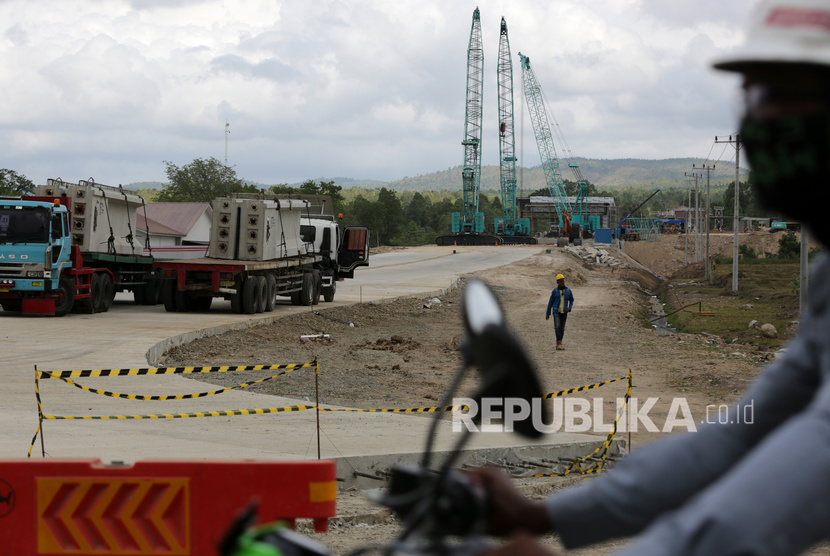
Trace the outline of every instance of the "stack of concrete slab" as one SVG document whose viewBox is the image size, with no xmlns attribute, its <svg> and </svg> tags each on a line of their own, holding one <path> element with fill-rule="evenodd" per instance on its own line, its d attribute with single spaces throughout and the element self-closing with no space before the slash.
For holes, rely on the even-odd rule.
<svg viewBox="0 0 830 556">
<path fill-rule="evenodd" d="M 274 199 L 221 198 L 213 201 L 213 216 L 209 254 L 211 258 L 255 261 L 272 260 L 307 254 L 307 247 L 300 235 L 301 217 L 308 212 L 308 202 L 303 200 Z"/>
<path fill-rule="evenodd" d="M 622 268 L 627 268 L 620 259 L 612 256 L 607 250 L 588 246 L 567 246 L 565 250 L 589 264 L 608 267 L 615 266 Z"/>
<path fill-rule="evenodd" d="M 71 201 L 72 220 L 71 229 L 72 244 L 78 246 L 83 253 L 104 253 L 126 255 L 141 251 L 141 246 L 135 243 L 137 209 L 144 204 L 140 196 L 125 192 L 120 189 L 83 180 L 77 184 L 49 179 L 47 185 L 36 186 L 35 196 L 52 197 L 69 197 Z"/>
<path fill-rule="evenodd" d="M 300 239 L 300 220 L 302 215 L 308 212 L 309 202 L 302 200 L 257 200 L 243 199 L 240 206 L 239 260 L 269 260 L 296 256 L 306 253 L 306 244 Z"/>
<path fill-rule="evenodd" d="M 241 200 L 225 198 L 220 198 L 212 202 L 213 213 L 209 249 L 209 257 L 214 258 L 232 260 L 237 258 L 238 238 L 239 207 Z"/>
</svg>

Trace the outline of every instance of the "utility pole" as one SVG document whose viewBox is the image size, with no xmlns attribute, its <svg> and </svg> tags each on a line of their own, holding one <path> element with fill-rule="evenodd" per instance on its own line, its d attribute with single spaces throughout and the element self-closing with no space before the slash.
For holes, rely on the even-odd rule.
<svg viewBox="0 0 830 556">
<path fill-rule="evenodd" d="M 690 226 L 689 225 L 689 216 L 691 208 L 691 178 L 688 173 L 684 173 L 686 180 L 688 184 L 688 198 L 686 216 L 684 226 L 684 233 L 685 239 L 684 244 L 685 266 L 688 266 L 689 262 L 688 257 L 688 239 Z"/>
<path fill-rule="evenodd" d="M 740 174 L 740 165 L 739 167 L 741 143 L 740 134 L 736 133 L 734 137 L 730 135 L 728 140 L 722 140 L 715 136 L 715 143 L 727 143 L 734 144 L 736 151 L 735 163 L 736 169 L 734 192 L 734 213 L 733 222 L 734 230 L 733 253 L 732 286 L 732 292 L 738 292 L 738 266 L 739 244 L 739 196 Z"/>
<path fill-rule="evenodd" d="M 701 235 L 700 231 L 701 229 L 700 204 L 699 178 L 702 178 L 702 174 L 695 174 L 695 218 L 696 262 L 700 262 L 702 250 Z"/>
<path fill-rule="evenodd" d="M 225 130 L 225 153 L 224 162 L 225 166 L 227 166 L 228 160 L 228 146 L 230 130 L 229 128 L 229 124 L 226 119 Z"/>
<path fill-rule="evenodd" d="M 701 246 L 700 237 L 699 198 L 698 191 L 698 180 L 703 174 L 694 171 L 691 173 L 684 173 L 685 176 L 694 180 L 695 200 L 694 232 L 695 234 L 695 263 L 700 261 Z"/>
<path fill-rule="evenodd" d="M 700 167 L 706 171 L 707 183 L 705 217 L 706 238 L 705 245 L 705 279 L 711 284 L 712 281 L 710 259 L 710 215 L 710 172 L 716 168 L 713 164 L 708 166 L 704 164 Z M 693 169 L 695 169 L 695 165 L 693 163 Z"/>
</svg>

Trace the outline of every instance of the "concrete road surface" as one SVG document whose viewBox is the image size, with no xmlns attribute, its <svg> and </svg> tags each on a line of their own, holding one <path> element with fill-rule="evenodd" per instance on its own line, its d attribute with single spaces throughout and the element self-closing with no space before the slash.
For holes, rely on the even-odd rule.
<svg viewBox="0 0 830 556">
<path fill-rule="evenodd" d="M 218 302 L 206 313 L 166 313 L 162 306 L 135 306 L 130 295 L 120 294 L 109 313 L 35 318 L 0 311 L 0 457 L 25 457 L 38 424 L 33 370 L 69 370 L 147 367 L 165 346 L 228 329 L 250 326 L 251 321 L 272 321 L 306 308 L 292 307 L 286 300 L 273 313 L 255 316 L 231 314 L 229 302 Z M 311 459 L 317 457 L 316 411 L 303 411 L 268 415 L 175 419 L 45 421 L 43 436 L 46 453 L 51 457 L 96 457 L 108 462 L 160 458 L 226 458 Z M 509 246 L 505 247 L 414 248 L 370 257 L 371 267 L 357 272 L 356 279 L 338 283 L 336 302 L 321 307 L 407 295 L 426 295 L 448 287 L 462 274 L 508 264 L 540 252 L 540 247 Z M 39 390 L 46 414 L 80 416 L 103 415 L 137 415 L 288 406 L 314 403 L 239 391 L 188 401 L 139 401 L 111 398 L 82 391 L 59 380 L 43 380 Z M 419 452 L 423 446 L 429 417 L 388 414 L 346 413 L 321 413 L 320 449 L 324 458 L 345 458 Z M 214 390 L 215 386 L 174 376 L 156 376 L 79 379 L 79 384 L 112 392 L 151 395 L 183 394 Z M 497 434 L 474 434 L 474 446 L 506 446 L 527 443 L 517 437 Z M 560 434 L 545 437 L 544 443 L 596 441 L 596 437 Z M 444 421 L 441 428 L 437 448 L 443 450 L 458 438 Z M 41 446 L 39 438 L 32 457 L 40 457 Z M 276 360 L 272 363 L 296 363 Z"/>
</svg>

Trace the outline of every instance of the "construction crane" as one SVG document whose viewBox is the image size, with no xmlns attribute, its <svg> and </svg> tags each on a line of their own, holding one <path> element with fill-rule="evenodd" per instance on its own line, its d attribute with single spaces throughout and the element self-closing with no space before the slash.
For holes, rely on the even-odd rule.
<svg viewBox="0 0 830 556">
<path fill-rule="evenodd" d="M 483 105 L 483 51 L 479 9 L 477 7 L 473 13 L 471 30 L 467 53 L 466 107 L 465 122 L 465 132 L 463 142 L 464 160 L 462 170 L 462 212 L 452 213 L 451 234 L 440 236 L 435 240 L 438 245 L 475 245 L 500 243 L 496 237 L 485 233 L 484 215 L 479 210 L 479 196 L 481 173 L 481 145 Z"/>
<path fill-rule="evenodd" d="M 565 189 L 553 137 L 541 88 L 531 67 L 529 57 L 519 54 L 522 69 L 523 89 L 541 160 L 546 182 L 550 195 L 554 200 L 554 205 L 559 221 L 558 227 L 573 239 L 580 237 L 580 230 L 587 222 L 587 182 L 583 179 L 577 164 L 569 164 L 577 179 L 578 189 L 575 205 L 571 205 Z"/>
<path fill-rule="evenodd" d="M 654 196 L 662 190 L 659 188 L 650 195 L 623 218 L 619 222 L 616 227 L 614 231 L 614 235 L 617 239 L 622 236 L 627 235 L 627 230 L 623 226 L 626 221 L 638 210 L 648 202 Z"/>
<path fill-rule="evenodd" d="M 501 236 L 505 243 L 537 243 L 536 239 L 530 236 L 530 219 L 518 217 L 516 190 L 516 164 L 514 126 L 513 79 L 512 62 L 506 21 L 502 17 L 500 28 L 499 53 L 497 70 L 499 114 L 500 177 L 503 217 L 495 219 L 494 226 L 496 235 Z"/>
</svg>

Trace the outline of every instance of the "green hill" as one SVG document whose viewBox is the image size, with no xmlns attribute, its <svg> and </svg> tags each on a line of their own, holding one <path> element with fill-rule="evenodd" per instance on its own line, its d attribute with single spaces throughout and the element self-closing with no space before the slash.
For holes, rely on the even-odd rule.
<svg viewBox="0 0 830 556">
<path fill-rule="evenodd" d="M 699 166 L 707 161 L 697 158 L 683 158 L 656 160 L 640 159 L 595 159 L 575 158 L 574 162 L 578 164 L 583 177 L 601 190 L 612 190 L 620 188 L 639 187 L 648 189 L 661 188 L 686 187 L 685 173 L 692 173 L 692 164 Z M 460 191 L 462 187 L 461 166 L 384 183 L 380 182 L 363 187 L 375 188 L 384 187 L 398 191 Z M 540 165 L 531 168 L 517 169 L 517 177 L 519 190 L 526 193 L 547 187 L 543 169 Z M 500 172 L 498 166 L 482 166 L 481 191 L 500 191 Z M 735 163 L 719 163 L 711 174 L 712 184 L 725 184 L 734 181 Z M 575 181 L 573 171 L 564 164 L 560 169 L 564 179 Z M 351 187 L 353 183 L 334 180 L 344 187 Z M 744 177 L 747 171 L 742 168 L 741 173 Z"/>
<path fill-rule="evenodd" d="M 579 165 L 583 177 L 601 190 L 611 191 L 624 188 L 663 189 L 681 187 L 686 188 L 686 173 L 692 174 L 693 164 L 699 167 L 708 160 L 697 158 L 679 158 L 655 160 L 643 159 L 598 159 L 574 158 L 574 162 Z M 315 181 L 333 181 L 345 188 L 378 189 L 382 187 L 397 191 L 462 191 L 461 165 L 447 169 L 388 182 L 340 177 L 330 178 L 315 178 Z M 547 187 L 543 168 L 539 165 L 531 168 L 516 168 L 519 196 Z M 481 189 L 486 192 L 500 192 L 500 170 L 498 166 L 482 166 Z M 734 180 L 735 172 L 734 162 L 716 163 L 716 168 L 711 174 L 711 185 L 728 184 Z M 165 184 L 158 182 L 136 182 L 124 186 L 133 190 L 160 190 Z M 561 172 L 564 179 L 575 181 L 574 175 L 565 162 L 561 162 Z M 255 184 L 266 189 L 272 184 Z M 741 175 L 745 178 L 747 170 L 741 168 Z"/>
</svg>

